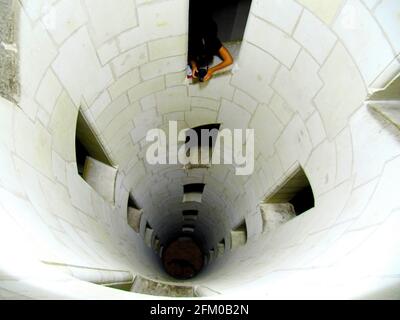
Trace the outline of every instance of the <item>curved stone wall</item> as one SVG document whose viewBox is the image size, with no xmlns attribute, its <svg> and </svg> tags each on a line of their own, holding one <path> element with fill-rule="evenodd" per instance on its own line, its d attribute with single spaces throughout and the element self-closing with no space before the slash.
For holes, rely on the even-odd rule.
<svg viewBox="0 0 400 320">
<path fill-rule="evenodd" d="M 73 296 L 79 286 L 88 286 L 87 297 L 125 294 L 73 280 L 77 279 L 103 284 L 130 282 L 136 274 L 155 279 L 168 279 L 161 273 L 157 258 L 126 223 L 126 203 L 130 192 L 162 241 L 181 221 L 181 210 L 194 207 L 182 203 L 183 183 L 206 183 L 196 230 L 210 249 L 225 237 L 230 248 L 229 232 L 245 218 L 248 236 L 247 245 L 216 259 L 194 283 L 220 293 L 241 295 L 245 289 L 260 297 L 330 297 L 343 298 L 395 296 L 398 285 L 400 239 L 396 231 L 400 223 L 396 192 L 399 175 L 399 133 L 397 128 L 371 111 L 365 101 L 371 93 L 384 88 L 399 71 L 399 22 L 396 16 L 400 9 L 398 1 L 336 0 L 254 0 L 235 73 L 216 77 L 204 87 L 185 83 L 188 0 L 147 1 L 105 0 L 101 7 L 95 0 L 28 1 L 20 1 L 18 46 L 21 95 L 17 105 L 2 99 L 0 111 L 0 209 L 1 247 L 0 282 L 1 294 L 33 297 L 54 296 Z M 234 166 L 215 166 L 208 170 L 183 171 L 181 166 L 151 166 L 145 160 L 145 133 L 152 128 L 167 128 L 170 120 L 178 121 L 179 128 L 219 122 L 223 128 L 254 128 L 256 137 L 255 170 L 251 176 L 235 176 Z M 77 175 L 74 146 L 76 117 L 80 108 L 119 171 L 116 183 L 116 203 L 109 204 Z M 259 204 L 281 184 L 300 163 L 310 180 L 316 202 L 314 208 L 271 232 L 263 234 Z"/>
</svg>

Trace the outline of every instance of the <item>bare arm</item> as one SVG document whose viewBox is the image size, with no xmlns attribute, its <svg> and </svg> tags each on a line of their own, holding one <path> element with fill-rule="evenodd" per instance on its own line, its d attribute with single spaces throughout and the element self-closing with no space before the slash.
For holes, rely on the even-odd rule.
<svg viewBox="0 0 400 320">
<path fill-rule="evenodd" d="M 212 77 L 213 73 L 214 73 L 229 66 L 233 64 L 233 58 L 228 49 L 223 46 L 222 46 L 219 51 L 219 54 L 222 59 L 222 62 L 215 66 L 209 69 L 207 76 L 203 79 L 206 81 L 207 81 Z"/>
<path fill-rule="evenodd" d="M 193 78 L 197 78 L 198 68 L 196 62 L 194 60 L 190 60 L 192 61 L 189 63 L 191 63 L 192 75 Z"/>
</svg>

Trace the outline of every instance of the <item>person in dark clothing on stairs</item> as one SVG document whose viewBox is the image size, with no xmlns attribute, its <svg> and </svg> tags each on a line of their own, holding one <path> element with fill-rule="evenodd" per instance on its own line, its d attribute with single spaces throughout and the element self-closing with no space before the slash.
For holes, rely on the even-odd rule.
<svg viewBox="0 0 400 320">
<path fill-rule="evenodd" d="M 217 25 L 210 15 L 204 14 L 201 12 L 199 5 L 191 5 L 189 21 L 189 41 L 188 63 L 192 70 L 192 74 L 193 78 L 198 79 L 202 82 L 210 80 L 214 73 L 233 64 L 233 58 L 227 48 L 226 49 L 218 38 L 218 29 Z M 222 61 L 222 62 L 213 67 L 209 67 L 213 60 L 214 56 L 218 56 Z"/>
</svg>

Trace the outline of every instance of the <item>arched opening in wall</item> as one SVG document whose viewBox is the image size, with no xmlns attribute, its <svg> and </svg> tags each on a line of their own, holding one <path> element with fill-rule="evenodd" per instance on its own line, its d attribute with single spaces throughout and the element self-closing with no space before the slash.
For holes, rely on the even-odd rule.
<svg viewBox="0 0 400 320">
<path fill-rule="evenodd" d="M 195 225 L 186 223 L 187 224 L 183 224 L 182 228 L 182 232 L 185 233 L 194 233 L 195 229 Z"/>
<path fill-rule="evenodd" d="M 313 192 L 309 181 L 302 167 L 300 165 L 286 181 L 270 196 L 266 199 L 265 203 L 276 204 L 289 203 L 293 206 L 295 214 L 299 215 L 305 212 L 314 207 L 315 203 Z"/>
<path fill-rule="evenodd" d="M 210 262 L 216 258 L 216 253 L 214 248 L 211 248 L 208 253 L 208 258 L 206 259 Z"/>
<path fill-rule="evenodd" d="M 385 89 L 375 92 L 368 100 L 369 107 L 377 114 L 395 126 L 400 130 L 400 75 L 397 75 L 393 80 L 389 82 Z"/>
<path fill-rule="evenodd" d="M 201 203 L 202 201 L 202 196 L 205 186 L 205 184 L 201 183 L 195 183 L 193 184 L 188 184 L 184 185 L 184 190 L 183 203 L 190 202 L 196 202 Z"/>
<path fill-rule="evenodd" d="M 187 155 L 190 160 L 189 164 L 185 165 L 185 169 L 189 170 L 194 169 L 209 169 L 212 158 L 213 151 L 216 143 L 221 125 L 220 123 L 215 123 L 213 124 L 208 124 L 195 127 L 187 131 L 185 144 L 187 151 Z"/>
<path fill-rule="evenodd" d="M 264 202 L 260 204 L 260 209 L 263 220 L 263 231 L 270 231 L 276 228 L 280 225 L 288 221 L 297 216 L 302 214 L 315 206 L 315 202 L 312 188 L 308 179 L 302 167 L 298 166 L 289 177 L 289 178 L 284 181 L 277 190 L 270 195 Z"/>
<path fill-rule="evenodd" d="M 247 23 L 248 18 L 250 11 L 252 0 L 220 0 L 216 1 L 202 0 L 190 0 L 189 19 L 189 61 L 191 55 L 190 53 L 194 43 L 191 39 L 195 39 L 200 30 L 209 29 L 212 34 L 217 33 L 218 41 L 212 43 L 221 43 L 230 53 L 235 60 L 238 58 Z M 221 58 L 217 55 L 213 62 L 209 66 L 213 66 L 221 62 Z M 211 27 L 205 27 L 209 25 Z"/>
<path fill-rule="evenodd" d="M 225 245 L 226 247 L 225 240 L 226 239 L 223 239 L 218 243 L 217 248 L 217 256 L 221 256 L 224 255 L 225 251 Z"/>
<path fill-rule="evenodd" d="M 195 223 L 198 217 L 198 210 L 184 210 L 182 213 L 184 223 L 185 222 L 191 223 L 189 222 Z"/>
<path fill-rule="evenodd" d="M 244 219 L 237 227 L 232 230 L 231 231 L 231 249 L 233 250 L 241 246 L 244 246 L 247 242 L 247 227 L 246 222 Z"/>
<path fill-rule="evenodd" d="M 154 239 L 152 246 L 153 250 L 157 253 L 159 253 L 161 248 L 161 244 L 160 240 L 158 236 L 155 236 Z"/>
<path fill-rule="evenodd" d="M 154 231 L 152 227 L 150 225 L 147 221 L 144 233 L 144 240 L 146 245 L 151 248 L 152 246 Z"/>
<path fill-rule="evenodd" d="M 128 198 L 127 211 L 127 217 L 128 225 L 132 227 L 132 229 L 137 233 L 141 232 L 140 231 L 140 227 L 141 219 L 143 214 L 143 210 L 139 208 L 136 202 L 130 194 Z"/>
<path fill-rule="evenodd" d="M 110 202 L 114 202 L 115 182 L 117 174 L 117 169 L 113 167 L 99 140 L 81 111 L 79 111 L 77 120 L 75 140 L 75 150 L 78 174 L 99 194 L 106 200 Z"/>
</svg>

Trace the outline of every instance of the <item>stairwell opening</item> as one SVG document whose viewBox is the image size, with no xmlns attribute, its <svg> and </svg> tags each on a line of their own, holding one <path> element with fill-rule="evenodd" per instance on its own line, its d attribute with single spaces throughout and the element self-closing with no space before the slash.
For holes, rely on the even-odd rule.
<svg viewBox="0 0 400 320">
<path fill-rule="evenodd" d="M 112 166 L 111 162 L 103 148 L 101 143 L 85 118 L 84 114 L 79 110 L 76 127 L 75 142 L 75 151 L 78 174 L 102 197 L 107 201 L 111 203 L 115 203 L 115 184 L 118 171 L 116 167 Z"/>
<path fill-rule="evenodd" d="M 288 179 L 283 182 L 279 188 L 272 195 L 267 198 L 265 202 L 271 204 L 276 204 L 289 203 L 293 206 L 294 212 L 297 216 L 307 211 L 315 206 L 314 194 L 311 186 L 306 174 L 301 166 L 298 166 L 289 177 Z"/>
<path fill-rule="evenodd" d="M 135 279 L 165 279 L 160 272 L 163 265 L 175 279 L 199 279 L 203 290 L 248 297 L 252 295 L 271 298 L 335 298 L 394 297 L 400 282 L 392 276 L 398 263 L 398 210 L 394 182 L 399 180 L 398 148 L 385 130 L 365 130 L 373 121 L 362 105 L 365 86 L 375 79 L 373 86 L 380 87 L 390 68 L 381 63 L 390 61 L 395 42 L 390 40 L 394 30 L 381 21 L 393 11 L 382 1 L 371 9 L 352 17 L 358 34 L 371 34 L 371 44 L 365 44 L 369 53 L 375 40 L 380 45 L 382 56 L 376 52 L 367 67 L 360 63 L 356 37 L 341 29 L 348 4 L 338 7 L 333 16 L 322 19 L 313 7 L 296 1 L 254 1 L 254 15 L 264 27 L 284 36 L 263 46 L 262 35 L 247 43 L 260 53 L 254 58 L 252 49 L 242 55 L 253 69 L 241 68 L 223 88 L 219 78 L 207 88 L 183 87 L 170 62 L 176 53 L 175 41 L 180 41 L 186 32 L 187 1 L 118 1 L 105 9 L 91 1 L 48 1 L 48 6 L 57 23 L 54 29 L 45 23 L 47 14 L 35 1 L 14 1 L 21 9 L 24 26 L 21 30 L 21 64 L 32 76 L 24 77 L 21 86 L 25 95 L 25 107 L 10 109 L 8 103 L 1 106 L 1 190 L 2 243 L 0 296 L 10 293 L 19 298 L 141 298 L 102 288 L 119 282 L 129 284 Z M 184 171 L 181 166 L 147 166 L 143 158 L 145 128 L 164 127 L 170 118 L 194 127 L 201 119 L 203 124 L 215 121 L 251 123 L 259 119 L 259 127 L 272 130 L 258 133 L 262 151 L 256 162 L 258 171 L 246 181 L 222 166 L 205 170 Z M 40 91 L 45 98 L 52 89 L 50 78 L 54 78 L 61 90 L 77 104 L 82 96 L 88 104 L 80 118 L 88 112 L 110 119 L 119 134 L 111 137 L 112 130 L 96 129 L 95 134 L 112 156 L 121 169 L 115 188 L 117 194 L 115 203 L 103 202 L 69 167 L 74 155 L 69 153 L 52 163 L 57 135 L 74 140 L 74 119 L 65 119 L 73 132 L 63 133 L 63 128 L 45 126 L 40 115 L 53 117 L 52 106 L 41 106 Z M 292 207 L 288 225 L 262 236 L 257 206 L 261 201 L 278 212 Z M 287 177 L 287 168 L 296 161 L 301 161 L 313 175 L 313 187 L 318 192 L 317 205 L 312 211 L 314 201 L 310 183 L 293 194 Z M 149 247 L 126 224 L 127 194 L 133 190 L 146 214 L 132 223 Z M 86 136 L 78 133 L 80 174 L 84 174 L 85 160 L 90 157 L 107 165 L 108 159 L 101 159 L 90 149 L 96 142 L 85 143 Z M 200 202 L 188 201 L 182 204 L 182 185 L 200 181 L 208 184 Z M 339 180 L 322 191 L 326 171 L 331 170 L 329 154 L 325 152 L 324 144 L 332 145 L 333 172 Z M 314 133 L 314 122 L 301 111 L 308 105 L 321 111 L 322 129 Z M 37 259 L 59 257 L 57 277 L 37 263 Z M 322 52 L 313 46 L 331 34 L 332 46 Z M 204 273 L 198 268 L 208 261 L 214 261 L 221 253 L 227 255 Z M 395 123 L 392 105 L 388 105 L 383 116 Z M 233 0 L 214 3 L 207 9 L 240 2 Z M 77 19 L 66 29 L 66 22 L 75 14 Z M 193 242 L 191 257 L 183 256 Z M 276 192 L 266 200 L 264 194 L 272 189 Z M 194 232 L 181 228 L 190 225 L 193 220 Z M 335 97 L 340 97 L 341 107 L 335 105 Z M 230 253 L 238 244 L 247 246 Z M 308 206 L 301 202 L 302 197 L 310 200 Z M 276 20 L 269 20 L 265 13 L 271 13 Z M 96 124 L 98 117 L 86 118 Z M 275 75 L 270 79 L 263 78 L 263 74 Z M 296 97 L 308 98 L 300 104 Z M 168 67 L 163 69 L 164 54 Z M 62 10 L 65 2 L 71 10 Z M 269 145 L 271 154 L 263 153 Z M 119 18 L 128 13 L 131 19 Z M 344 124 L 333 122 L 334 116 Z M 238 113 L 239 107 L 249 112 Z M 322 138 L 317 145 L 313 138 Z M 230 41 L 221 34 L 222 41 Z M 184 55 L 184 47 L 178 53 Z M 34 148 L 44 144 L 46 148 Z"/>
<path fill-rule="evenodd" d="M 88 156 L 109 166 L 113 166 L 96 135 L 91 128 L 83 113 L 79 110 L 76 127 L 75 146 L 76 159 L 78 170 L 79 175 L 83 176 L 85 164 Z"/>
<path fill-rule="evenodd" d="M 202 196 L 205 186 L 205 184 L 201 183 L 192 183 L 194 184 L 190 184 L 184 185 L 184 190 L 183 203 L 190 202 L 196 202 L 201 203 L 202 201 Z"/>
<path fill-rule="evenodd" d="M 221 125 L 220 123 L 213 123 L 199 126 L 192 128 L 186 133 L 186 137 L 185 146 L 187 150 L 186 155 L 189 157 L 190 161 L 186 166 L 185 164 L 185 169 L 208 169 L 211 167 L 212 157 L 213 152 L 218 136 Z"/>
<path fill-rule="evenodd" d="M 193 278 L 200 273 L 204 264 L 204 255 L 198 243 L 191 237 L 186 235 L 183 235 L 173 240 L 163 249 L 162 260 L 163 266 L 166 272 L 175 279 L 186 280 Z"/>
<path fill-rule="evenodd" d="M 198 215 L 198 210 L 185 210 L 182 212 L 183 220 L 184 222 L 188 221 L 189 222 L 193 221 L 194 223 L 197 219 Z"/>
<path fill-rule="evenodd" d="M 241 246 L 243 246 L 247 243 L 247 239 L 248 235 L 246 222 L 244 219 L 240 224 L 233 229 L 231 231 L 231 249 L 234 250 Z"/>
<path fill-rule="evenodd" d="M 375 114 L 387 121 L 396 127 L 400 130 L 400 106 L 399 102 L 400 98 L 400 75 L 397 75 L 387 86 L 387 87 L 372 94 L 368 101 L 369 108 L 373 110 Z"/>
<path fill-rule="evenodd" d="M 239 56 L 242 43 L 252 2 L 252 0 L 222 0 L 218 1 L 200 0 L 190 0 L 189 13 L 189 47 L 191 39 L 194 35 L 196 29 L 196 25 L 205 19 L 210 18 L 216 23 L 217 29 L 217 34 L 224 47 L 227 48 L 235 61 Z M 222 61 L 220 57 L 216 57 L 209 66 L 214 66 L 218 64 Z M 218 74 L 223 74 L 230 71 L 230 69 L 218 72 Z"/>
</svg>

